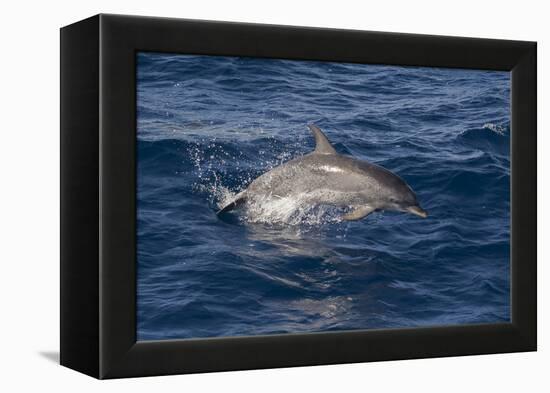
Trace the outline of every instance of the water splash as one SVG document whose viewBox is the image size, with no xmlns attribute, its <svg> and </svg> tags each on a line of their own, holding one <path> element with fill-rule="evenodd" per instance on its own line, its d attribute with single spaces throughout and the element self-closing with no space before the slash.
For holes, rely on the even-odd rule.
<svg viewBox="0 0 550 393">
<path fill-rule="evenodd" d="M 483 129 L 487 129 L 499 135 L 504 136 L 506 135 L 509 128 L 509 124 L 501 124 L 489 123 L 485 123 L 482 127 Z"/>
<path fill-rule="evenodd" d="M 247 203 L 242 216 L 242 220 L 248 223 L 275 224 L 284 224 L 294 226 L 317 226 L 325 224 L 341 222 L 342 209 L 326 205 L 317 205 L 311 203 L 311 194 L 300 194 L 286 197 L 282 197 L 266 196 L 253 199 Z"/>
<path fill-rule="evenodd" d="M 188 145 L 187 154 L 194 168 L 194 179 L 193 188 L 197 193 L 204 194 L 212 210 L 218 210 L 235 200 L 238 193 L 242 191 L 257 177 L 303 153 L 308 149 L 303 140 L 297 140 L 287 146 L 279 146 L 280 142 L 273 138 L 268 138 L 267 143 L 268 149 L 262 148 L 255 152 L 255 157 L 244 157 L 242 151 L 233 154 L 225 147 L 224 143 L 208 140 Z M 277 225 L 282 224 L 294 226 L 316 226 L 340 222 L 344 209 L 323 205 L 311 205 L 312 193 L 288 197 L 282 197 L 269 195 L 248 200 L 246 205 L 237 212 L 240 221 L 244 223 Z M 258 166 L 265 168 L 259 172 Z"/>
</svg>

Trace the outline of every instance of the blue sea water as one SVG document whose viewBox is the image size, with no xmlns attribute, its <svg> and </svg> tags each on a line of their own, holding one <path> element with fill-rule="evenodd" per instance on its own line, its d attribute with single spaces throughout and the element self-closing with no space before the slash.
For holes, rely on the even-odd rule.
<svg viewBox="0 0 550 393">
<path fill-rule="evenodd" d="M 510 75 L 506 72 L 185 55 L 141 53 L 137 54 L 137 220 L 137 339 L 148 340 L 487 323 L 510 320 L 510 190 Z M 377 212 L 358 222 L 343 222 L 323 209 L 291 213 L 274 210 L 260 216 L 236 212 L 220 219 L 215 213 L 221 203 L 248 185 L 256 177 L 283 162 L 311 151 L 315 144 L 306 126 L 313 122 L 323 129 L 338 152 L 379 164 L 401 176 L 415 191 L 421 204 L 430 214 L 425 220 L 405 213 Z"/>
</svg>

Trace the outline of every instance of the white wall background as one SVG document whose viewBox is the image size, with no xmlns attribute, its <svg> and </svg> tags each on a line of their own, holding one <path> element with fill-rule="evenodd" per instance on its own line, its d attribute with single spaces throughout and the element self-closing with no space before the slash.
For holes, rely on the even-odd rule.
<svg viewBox="0 0 550 393">
<path fill-rule="evenodd" d="M 1 247 L 0 302 L 0 390 L 5 392 L 47 390 L 80 392 L 97 391 L 140 391 L 261 392 L 292 392 L 411 391 L 416 392 L 519 391 L 548 391 L 550 355 L 548 336 L 548 313 L 543 310 L 550 292 L 542 283 L 548 272 L 542 264 L 550 255 L 547 239 L 548 230 L 550 190 L 545 172 L 550 169 L 550 136 L 543 132 L 550 111 L 542 95 L 550 92 L 544 66 L 550 63 L 544 44 L 550 43 L 548 14 L 544 1 L 422 1 L 321 1 L 277 0 L 175 1 L 155 0 L 31 1 L 20 0 L 2 3 L 0 62 L 1 131 L 0 153 L 0 243 Z M 100 12 L 372 30 L 510 39 L 535 40 L 539 42 L 539 196 L 539 353 L 497 355 L 286 369 L 133 379 L 100 382 L 57 365 L 59 317 L 58 295 L 59 277 L 59 27 Z"/>
</svg>

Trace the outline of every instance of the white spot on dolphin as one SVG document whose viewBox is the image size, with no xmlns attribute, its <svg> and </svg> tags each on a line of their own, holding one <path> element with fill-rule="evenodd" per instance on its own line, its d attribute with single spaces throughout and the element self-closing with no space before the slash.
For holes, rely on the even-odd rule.
<svg viewBox="0 0 550 393">
<path fill-rule="evenodd" d="M 337 173 L 342 173 L 345 171 L 342 169 L 337 167 L 325 165 L 322 165 L 317 168 L 318 169 L 326 172 Z"/>
</svg>

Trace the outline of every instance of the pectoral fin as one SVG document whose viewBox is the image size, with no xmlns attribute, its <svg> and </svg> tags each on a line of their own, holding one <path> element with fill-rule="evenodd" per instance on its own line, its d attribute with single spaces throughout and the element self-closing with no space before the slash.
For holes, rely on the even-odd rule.
<svg viewBox="0 0 550 393">
<path fill-rule="evenodd" d="M 365 217 L 376 210 L 376 209 L 370 206 L 366 205 L 364 205 L 356 208 L 342 217 L 343 220 L 350 221 L 357 220 L 361 219 Z"/>
</svg>

